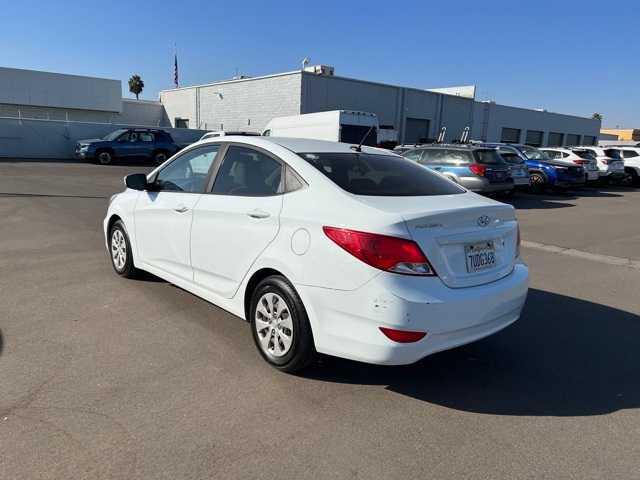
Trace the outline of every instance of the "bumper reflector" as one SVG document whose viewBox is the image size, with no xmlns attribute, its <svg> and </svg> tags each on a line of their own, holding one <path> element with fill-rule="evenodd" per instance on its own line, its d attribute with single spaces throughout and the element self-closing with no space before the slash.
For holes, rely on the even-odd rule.
<svg viewBox="0 0 640 480">
<path fill-rule="evenodd" d="M 427 332 L 411 331 L 398 330 L 384 327 L 379 327 L 380 331 L 388 338 L 393 341 L 399 343 L 411 343 L 416 342 L 420 340 L 426 336 Z"/>
</svg>

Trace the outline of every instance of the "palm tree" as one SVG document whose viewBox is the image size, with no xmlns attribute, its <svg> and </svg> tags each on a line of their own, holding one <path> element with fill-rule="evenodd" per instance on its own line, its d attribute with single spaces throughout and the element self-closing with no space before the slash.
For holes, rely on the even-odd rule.
<svg viewBox="0 0 640 480">
<path fill-rule="evenodd" d="M 129 89 L 131 93 L 135 94 L 137 101 L 139 98 L 139 94 L 143 91 L 144 83 L 140 76 L 136 74 L 133 74 L 128 81 Z"/>
<path fill-rule="evenodd" d="M 603 119 L 603 115 L 597 112 L 595 113 L 593 113 L 592 118 L 597 120 L 601 120 Z"/>
</svg>

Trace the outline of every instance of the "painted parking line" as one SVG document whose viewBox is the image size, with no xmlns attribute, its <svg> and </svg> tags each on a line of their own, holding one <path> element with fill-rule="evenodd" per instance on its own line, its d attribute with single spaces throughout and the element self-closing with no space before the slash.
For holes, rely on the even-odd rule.
<svg viewBox="0 0 640 480">
<path fill-rule="evenodd" d="M 640 261 L 626 258 L 597 254 L 576 249 L 527 241 L 522 241 L 522 247 L 534 249 L 542 251 L 580 258 L 606 264 L 628 267 L 640 271 Z"/>
</svg>

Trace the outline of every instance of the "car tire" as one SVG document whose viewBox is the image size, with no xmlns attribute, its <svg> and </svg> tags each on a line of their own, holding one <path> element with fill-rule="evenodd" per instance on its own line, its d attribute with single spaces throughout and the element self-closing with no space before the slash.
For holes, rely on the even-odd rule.
<svg viewBox="0 0 640 480">
<path fill-rule="evenodd" d="M 530 172 L 530 188 L 533 193 L 542 193 L 547 187 L 547 183 L 546 179 L 542 173 L 538 172 Z"/>
<path fill-rule="evenodd" d="M 112 265 L 117 274 L 126 278 L 134 278 L 138 276 L 140 271 L 134 267 L 133 256 L 129 238 L 122 222 L 118 219 L 112 226 L 109 232 L 109 240 L 108 245 Z"/>
<path fill-rule="evenodd" d="M 283 276 L 275 275 L 264 279 L 256 286 L 251 297 L 249 312 L 252 335 L 257 348 L 264 360 L 275 368 L 283 372 L 292 373 L 300 371 L 311 364 L 317 355 L 315 348 L 311 329 L 306 310 L 299 296 L 291 284 Z"/>
<path fill-rule="evenodd" d="M 163 150 L 162 150 L 154 152 L 152 159 L 153 157 L 153 162 L 155 166 L 158 166 L 165 162 L 169 157 L 167 152 Z"/>
<path fill-rule="evenodd" d="M 107 165 L 112 163 L 113 161 L 113 154 L 108 151 L 104 150 L 102 151 L 98 151 L 96 155 L 96 162 L 102 165 Z"/>
</svg>

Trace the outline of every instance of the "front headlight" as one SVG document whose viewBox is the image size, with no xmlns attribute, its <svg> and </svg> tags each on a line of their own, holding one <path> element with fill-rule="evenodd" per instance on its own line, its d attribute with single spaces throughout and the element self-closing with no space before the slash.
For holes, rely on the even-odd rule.
<svg viewBox="0 0 640 480">
<path fill-rule="evenodd" d="M 80 145 L 80 151 L 86 152 L 89 148 L 89 145 Z"/>
</svg>

